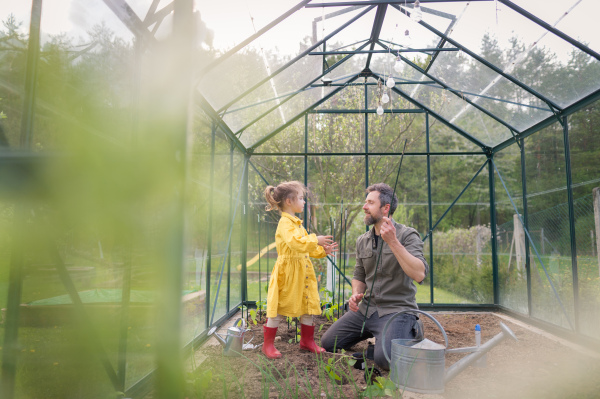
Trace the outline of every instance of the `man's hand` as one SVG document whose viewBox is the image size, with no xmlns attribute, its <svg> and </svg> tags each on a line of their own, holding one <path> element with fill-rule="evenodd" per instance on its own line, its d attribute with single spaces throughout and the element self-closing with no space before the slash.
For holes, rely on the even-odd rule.
<svg viewBox="0 0 600 399">
<path fill-rule="evenodd" d="M 396 229 L 393 224 L 391 220 L 387 217 L 382 217 L 383 222 L 380 227 L 380 232 L 381 236 L 385 242 L 389 245 L 397 241 L 396 233 Z"/>
<path fill-rule="evenodd" d="M 364 294 L 353 294 L 349 299 L 349 309 L 354 312 L 358 311 L 358 305 L 364 296 Z"/>
<path fill-rule="evenodd" d="M 325 246 L 334 244 L 333 237 L 334 236 L 317 236 L 318 241 L 318 245 L 325 247 Z"/>
<path fill-rule="evenodd" d="M 338 251 L 338 244 L 334 242 L 333 244 L 323 246 L 324 249 L 326 254 L 329 255 L 333 253 Z"/>
</svg>

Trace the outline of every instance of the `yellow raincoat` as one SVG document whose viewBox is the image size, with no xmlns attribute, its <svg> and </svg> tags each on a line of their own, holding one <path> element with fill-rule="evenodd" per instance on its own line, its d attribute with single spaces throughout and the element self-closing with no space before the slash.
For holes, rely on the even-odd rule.
<svg viewBox="0 0 600 399">
<path fill-rule="evenodd" d="M 310 258 L 322 258 L 326 256 L 324 248 L 318 244 L 317 236 L 313 234 L 309 235 L 302 225 L 302 220 L 283 211 L 276 232 L 276 247 L 278 255 L 270 280 L 267 301 L 267 317 L 271 318 L 280 315 L 292 317 L 299 317 L 305 314 L 312 315 L 317 315 L 321 314 L 320 302 L 317 281 Z"/>
</svg>

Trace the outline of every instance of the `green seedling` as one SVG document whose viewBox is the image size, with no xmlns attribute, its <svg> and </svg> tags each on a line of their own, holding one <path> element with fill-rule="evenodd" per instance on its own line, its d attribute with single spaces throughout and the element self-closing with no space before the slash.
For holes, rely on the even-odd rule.
<svg viewBox="0 0 600 399">
<path fill-rule="evenodd" d="M 398 391 L 394 383 L 389 378 L 381 377 L 376 377 L 375 381 L 364 390 L 361 395 L 362 398 L 369 397 L 403 397 Z"/>
</svg>

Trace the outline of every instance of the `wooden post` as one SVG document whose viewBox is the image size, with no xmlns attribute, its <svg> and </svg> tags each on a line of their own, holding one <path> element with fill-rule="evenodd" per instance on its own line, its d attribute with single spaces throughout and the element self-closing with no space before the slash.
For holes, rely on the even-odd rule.
<svg viewBox="0 0 600 399">
<path fill-rule="evenodd" d="M 592 190 L 593 194 L 593 203 L 595 223 L 596 235 L 596 249 L 600 249 L 600 187 L 597 187 Z M 599 270 L 600 273 L 600 250 L 597 251 Z"/>
<path fill-rule="evenodd" d="M 514 230 L 513 237 L 515 244 L 516 249 L 515 250 L 516 254 L 517 268 L 519 271 L 523 271 L 525 266 L 525 255 L 526 257 L 525 248 L 525 236 L 523 228 L 518 214 L 514 214 L 513 217 Z"/>
</svg>

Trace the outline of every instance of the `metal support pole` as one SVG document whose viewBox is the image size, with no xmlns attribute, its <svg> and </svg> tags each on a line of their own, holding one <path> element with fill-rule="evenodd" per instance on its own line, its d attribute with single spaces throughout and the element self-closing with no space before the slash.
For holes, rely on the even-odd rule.
<svg viewBox="0 0 600 399">
<path fill-rule="evenodd" d="M 242 175 L 243 182 L 241 187 L 242 193 L 241 197 L 243 210 L 241 224 L 241 262 L 242 266 L 241 277 L 242 284 L 241 285 L 241 298 L 242 304 L 246 304 L 247 300 L 247 247 L 248 225 L 249 204 L 248 203 L 248 164 L 251 156 L 247 153 L 244 157 L 245 166 L 243 169 L 243 177 Z"/>
<path fill-rule="evenodd" d="M 229 204 L 229 220 L 232 220 L 234 214 L 233 207 L 233 173 L 234 155 L 233 157 L 234 145 L 231 141 L 230 150 L 230 161 L 229 180 L 230 178 L 229 193 L 230 197 Z M 229 313 L 231 304 L 230 298 L 231 276 L 231 245 L 228 245 L 227 268 L 227 279 L 226 302 L 226 312 Z"/>
<path fill-rule="evenodd" d="M 305 114 L 304 123 L 304 153 L 304 186 L 308 188 L 308 155 L 307 157 L 308 150 L 308 114 Z M 308 201 L 305 201 L 304 208 L 304 226 L 307 231 L 309 230 L 308 211 Z"/>
<path fill-rule="evenodd" d="M 576 244 L 575 215 L 573 202 L 572 179 L 571 167 L 570 148 L 568 122 L 567 117 L 563 117 L 564 148 L 565 156 L 565 168 L 567 184 L 568 202 L 571 252 L 572 268 L 573 290 L 574 323 L 575 332 L 579 332 L 579 297 L 577 251 Z"/>
<path fill-rule="evenodd" d="M 205 312 L 205 325 L 208 329 L 210 325 L 210 317 L 211 313 L 210 308 L 211 304 L 210 303 L 211 274 L 212 258 L 212 241 L 213 211 L 213 207 L 215 171 L 215 152 L 216 130 L 216 126 L 214 122 L 212 123 L 211 142 L 210 171 L 209 186 L 210 186 L 208 206 L 208 226 L 207 247 L 206 276 L 205 281 L 206 285 L 205 292 L 206 292 L 205 299 L 206 297 L 205 303 L 206 307 Z"/>
<path fill-rule="evenodd" d="M 523 197 L 522 196 L 523 206 L 523 219 L 525 227 L 528 231 L 529 227 L 528 222 L 528 212 L 526 166 L 525 140 L 521 139 L 520 151 L 521 159 L 521 173 Z M 529 317 L 532 317 L 532 309 L 533 303 L 531 277 L 532 276 L 531 269 L 531 260 L 529 254 L 530 253 L 529 246 L 529 240 L 526 234 L 525 236 L 525 262 L 527 293 L 527 297 L 528 313 Z"/>
<path fill-rule="evenodd" d="M 0 390 L 2 398 L 12 399 L 14 395 L 17 370 L 17 361 L 20 350 L 18 344 L 19 316 L 19 308 L 21 300 L 23 279 L 23 255 L 25 235 L 21 230 L 22 226 L 18 226 L 20 220 L 20 216 L 24 216 L 25 210 L 18 204 L 15 219 L 15 240 L 12 246 L 7 303 L 6 320 L 3 345 Z M 25 90 L 21 128 L 20 144 L 22 149 L 29 149 L 30 145 L 34 115 L 35 91 L 40 41 L 40 29 L 42 0 L 33 0 L 32 4 L 25 84 Z"/>
<path fill-rule="evenodd" d="M 261 289 L 261 254 L 262 250 L 261 245 L 261 217 L 259 212 L 257 215 L 258 217 L 258 221 L 257 219 L 258 225 L 258 266 L 259 270 L 258 283 L 258 287 L 259 303 L 262 302 Z M 262 313 L 260 313 L 260 320 L 262 320 Z M 257 313 L 259 310 L 261 309 L 257 309 Z M 268 246 L 268 241 L 267 244 Z"/>
<path fill-rule="evenodd" d="M 432 210 L 431 170 L 430 147 L 429 112 L 425 116 L 426 124 L 425 122 L 426 132 L 427 168 L 428 199 L 428 213 L 429 247 L 429 252 L 430 256 L 429 263 L 430 292 L 430 303 L 433 304 L 435 299 L 434 296 L 434 273 L 433 242 L 433 232 L 432 225 L 433 221 Z"/>
<path fill-rule="evenodd" d="M 37 77 L 37 65 L 39 56 L 40 44 L 40 28 L 41 20 L 42 0 L 34 0 L 32 4 L 30 28 L 28 44 L 28 49 L 25 80 L 25 89 L 20 134 L 20 143 L 21 149 L 29 149 L 31 144 L 31 138 L 33 134 L 32 130 L 34 121 L 35 97 L 35 93 Z"/>
<path fill-rule="evenodd" d="M 492 259 L 493 275 L 493 300 L 495 305 L 499 305 L 499 287 L 498 270 L 497 237 L 497 228 L 496 211 L 495 207 L 496 203 L 495 198 L 495 181 L 494 170 L 492 162 L 493 158 L 493 153 L 489 153 L 488 158 L 489 184 L 490 202 L 490 214 L 491 236 Z"/>
<path fill-rule="evenodd" d="M 368 128 L 369 115 L 364 113 L 365 142 L 365 190 L 369 185 L 369 126 Z M 366 78 L 365 79 L 364 91 L 364 95 L 365 109 L 369 108 L 368 107 L 368 94 Z M 365 226 L 366 231 L 368 231 L 370 227 Z"/>
</svg>

